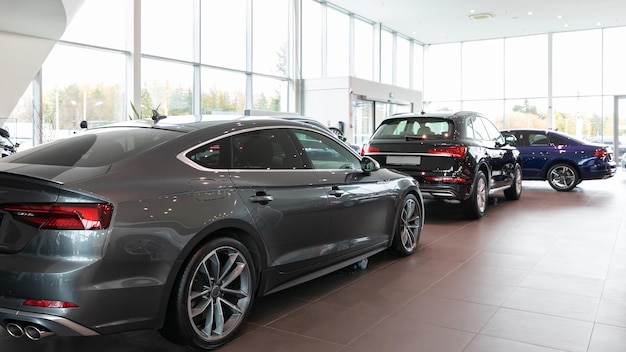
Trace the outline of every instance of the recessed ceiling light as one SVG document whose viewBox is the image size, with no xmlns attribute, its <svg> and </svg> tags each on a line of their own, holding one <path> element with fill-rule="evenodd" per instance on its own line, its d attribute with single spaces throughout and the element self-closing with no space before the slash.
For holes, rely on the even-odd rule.
<svg viewBox="0 0 626 352">
<path fill-rule="evenodd" d="M 564 27 L 568 27 L 568 26 L 567 22 L 565 25 L 564 23 Z"/>
<path fill-rule="evenodd" d="M 562 15 L 558 15 L 557 18 L 557 19 L 561 20 L 559 19 L 562 19 L 563 16 Z"/>
<path fill-rule="evenodd" d="M 530 12 L 529 10 L 528 15 L 532 15 L 533 14 L 531 10 Z"/>
<path fill-rule="evenodd" d="M 597 26 L 601 26 L 601 22 L 597 22 L 596 24 Z"/>
<path fill-rule="evenodd" d="M 491 13 L 477 13 L 475 14 L 470 14 L 468 17 L 471 19 L 478 20 L 482 20 L 492 18 L 495 16 Z"/>
</svg>

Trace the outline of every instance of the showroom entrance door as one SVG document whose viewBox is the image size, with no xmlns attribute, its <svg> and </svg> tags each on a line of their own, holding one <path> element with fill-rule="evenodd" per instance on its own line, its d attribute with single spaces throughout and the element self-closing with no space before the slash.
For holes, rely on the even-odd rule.
<svg viewBox="0 0 626 352">
<path fill-rule="evenodd" d="M 359 146 L 367 142 L 367 141 L 377 126 L 386 118 L 396 113 L 408 112 L 412 111 L 411 103 L 399 102 L 387 102 L 365 99 L 361 96 L 353 95 L 353 102 L 352 113 L 354 128 L 353 143 Z"/>
</svg>

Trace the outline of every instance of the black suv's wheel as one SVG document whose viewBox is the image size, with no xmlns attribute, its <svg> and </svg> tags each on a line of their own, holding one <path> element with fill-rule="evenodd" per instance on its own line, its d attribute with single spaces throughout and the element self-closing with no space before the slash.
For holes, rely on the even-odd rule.
<svg viewBox="0 0 626 352">
<path fill-rule="evenodd" d="M 574 188 L 580 183 L 579 177 L 577 172 L 571 165 L 565 164 L 555 164 L 548 170 L 547 175 L 547 180 L 551 187 L 556 190 L 565 192 L 570 191 Z"/>
<path fill-rule="evenodd" d="M 417 249 L 418 244 L 423 226 L 423 212 L 422 205 L 419 201 L 416 196 L 412 194 L 409 194 L 404 197 L 402 208 L 398 215 L 397 223 L 393 243 L 393 248 L 398 255 L 407 256 L 414 253 Z"/>
<path fill-rule="evenodd" d="M 231 238 L 216 238 L 203 245 L 193 254 L 178 281 L 169 307 L 167 319 L 162 333 L 166 337 L 176 342 L 185 344 L 197 349 L 214 349 L 233 339 L 243 325 L 252 305 L 254 288 L 256 278 L 253 263 L 249 252 L 243 244 Z"/>
<path fill-rule="evenodd" d="M 520 198 L 522 191 L 522 173 L 521 166 L 517 163 L 513 172 L 513 176 L 514 178 L 511 187 L 505 190 L 504 191 L 505 198 L 508 200 L 517 200 Z"/>
<path fill-rule="evenodd" d="M 488 186 L 485 175 L 482 170 L 478 170 L 475 179 L 475 184 L 469 198 L 463 201 L 462 204 L 465 214 L 470 218 L 476 219 L 480 218 L 485 214 L 488 198 Z"/>
</svg>

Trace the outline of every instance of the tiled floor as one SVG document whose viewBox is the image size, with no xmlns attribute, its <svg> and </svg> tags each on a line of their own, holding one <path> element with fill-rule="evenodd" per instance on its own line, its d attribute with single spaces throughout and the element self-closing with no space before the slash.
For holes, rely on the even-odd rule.
<svg viewBox="0 0 626 352">
<path fill-rule="evenodd" d="M 513 203 L 498 196 L 497 202 L 489 206 L 486 216 L 479 221 L 467 221 L 460 215 L 456 206 L 428 202 L 426 223 L 417 255 L 402 259 L 385 254 L 370 258 L 370 265 L 363 271 L 344 270 L 292 289 L 256 300 L 250 321 L 240 336 L 219 351 L 299 351 L 377 352 L 381 351 L 474 352 L 496 351 L 509 352 L 587 351 L 592 352 L 626 351 L 626 177 L 621 170 L 615 178 L 601 181 L 585 181 L 570 193 L 555 192 L 544 182 L 525 182 L 521 199 Z M 186 351 L 182 347 L 170 344 L 153 331 L 146 331 L 86 338 L 51 337 L 39 342 L 10 338 L 0 328 L 0 351 L 61 351 L 65 352 L 80 351 Z"/>
</svg>

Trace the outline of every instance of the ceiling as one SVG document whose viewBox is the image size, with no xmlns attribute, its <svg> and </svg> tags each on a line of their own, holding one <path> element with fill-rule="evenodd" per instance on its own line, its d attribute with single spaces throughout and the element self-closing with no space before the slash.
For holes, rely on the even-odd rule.
<svg viewBox="0 0 626 352">
<path fill-rule="evenodd" d="M 626 26 L 626 0 L 435 0 L 328 0 L 328 2 L 355 14 L 380 23 L 385 27 L 413 38 L 425 44 L 436 44 L 529 35 L 621 26 Z M 487 18 L 479 19 L 469 18 L 472 14 Z M 494 17 L 481 16 L 489 13 Z"/>
</svg>

